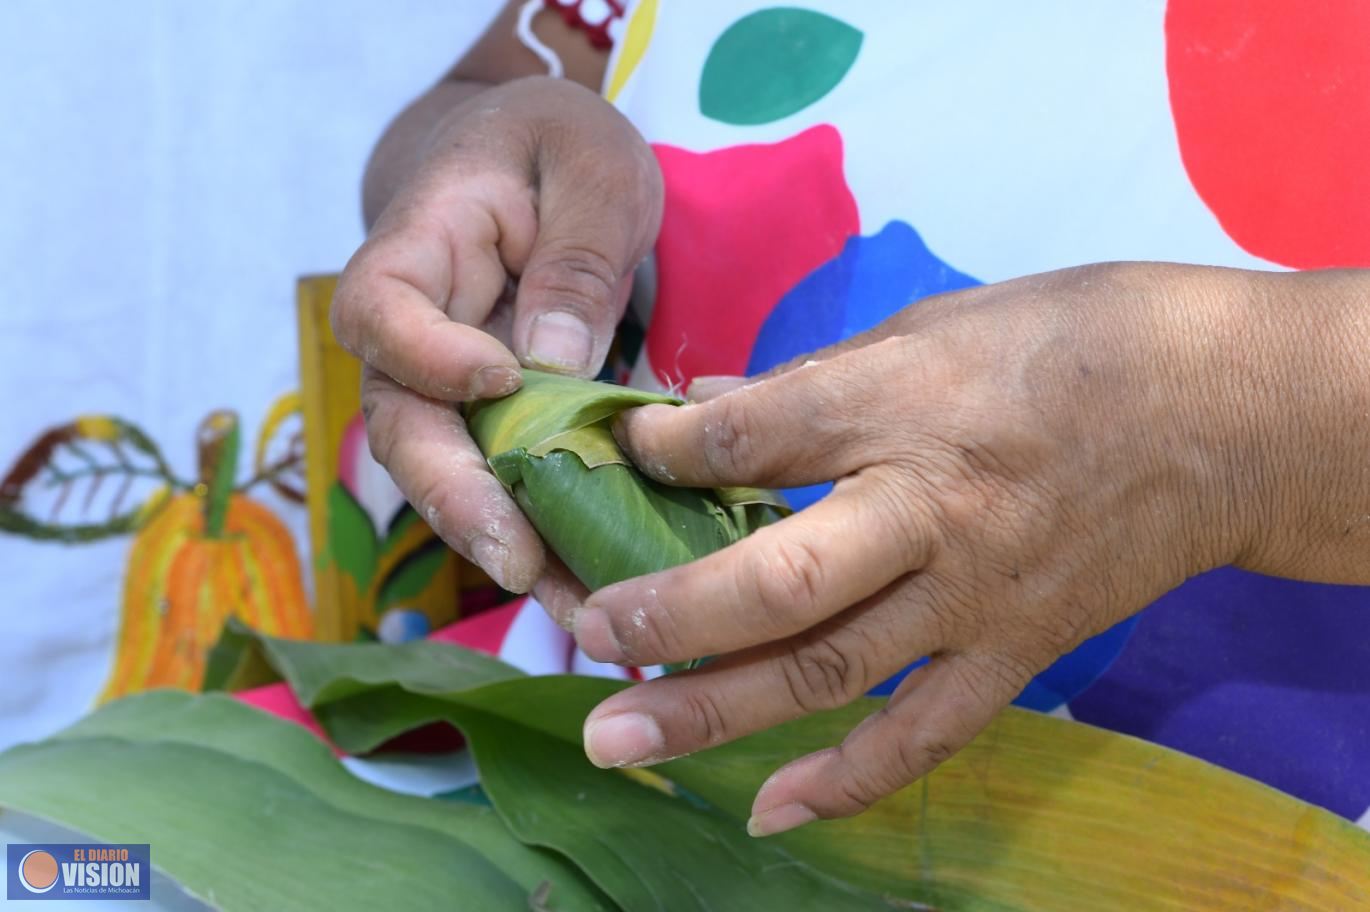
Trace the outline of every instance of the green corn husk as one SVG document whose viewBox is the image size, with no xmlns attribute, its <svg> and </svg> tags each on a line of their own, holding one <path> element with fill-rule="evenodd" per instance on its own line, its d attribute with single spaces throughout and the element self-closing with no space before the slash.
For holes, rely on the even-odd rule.
<svg viewBox="0 0 1370 912">
<path fill-rule="evenodd" d="M 620 449 L 610 429 L 618 413 L 645 404 L 682 404 L 670 397 L 608 384 L 525 370 L 521 390 L 503 399 L 482 401 L 467 408 L 468 427 L 495 474 L 513 496 L 552 551 L 591 590 L 695 560 L 735 542 L 787 512 L 782 500 L 770 492 L 745 488 L 702 489 L 665 486 L 642 475 Z"/>
</svg>

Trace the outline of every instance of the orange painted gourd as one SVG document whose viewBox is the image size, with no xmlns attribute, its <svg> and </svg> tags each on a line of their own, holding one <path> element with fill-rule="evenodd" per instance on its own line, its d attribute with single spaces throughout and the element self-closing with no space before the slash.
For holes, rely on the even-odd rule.
<svg viewBox="0 0 1370 912">
<path fill-rule="evenodd" d="M 201 428 L 201 477 L 210 479 L 193 492 L 176 496 L 155 511 L 137 535 L 128 560 L 114 665 L 99 699 L 101 703 L 137 691 L 161 687 L 197 690 L 203 679 L 207 654 L 228 618 L 234 616 L 263 633 L 290 638 L 308 638 L 312 633 L 312 618 L 304 590 L 300 565 L 291 534 L 268 508 L 231 489 L 231 473 L 236 467 L 237 421 L 217 412 Z"/>
</svg>

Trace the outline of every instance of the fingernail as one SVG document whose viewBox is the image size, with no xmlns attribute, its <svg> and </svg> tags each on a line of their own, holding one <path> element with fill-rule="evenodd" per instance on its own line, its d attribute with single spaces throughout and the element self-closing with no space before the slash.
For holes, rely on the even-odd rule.
<svg viewBox="0 0 1370 912">
<path fill-rule="evenodd" d="M 584 373 L 589 369 L 594 337 L 586 323 L 574 315 L 566 312 L 555 311 L 540 315 L 534 321 L 530 330 L 528 356 L 530 361 L 540 366 L 573 373 Z"/>
<path fill-rule="evenodd" d="M 623 649 L 616 637 L 607 613 L 603 609 L 583 608 L 576 613 L 573 622 L 573 633 L 579 647 L 591 658 L 599 662 L 623 662 L 626 657 Z"/>
<path fill-rule="evenodd" d="M 593 764 L 601 768 L 621 767 L 645 761 L 661 754 L 665 746 L 664 737 L 658 723 L 649 716 L 639 713 L 625 713 L 587 721 L 583 735 L 586 754 Z"/>
<path fill-rule="evenodd" d="M 713 398 L 739 388 L 747 383 L 747 378 L 734 376 L 721 376 L 701 376 L 694 379 L 689 386 L 687 392 L 687 399 L 698 402 Z"/>
<path fill-rule="evenodd" d="M 520 384 L 522 376 L 516 371 L 506 367 L 488 366 L 480 369 L 473 378 L 471 384 L 471 396 L 476 399 L 498 398 L 514 392 Z"/>
<path fill-rule="evenodd" d="M 470 544 L 471 558 L 502 587 L 507 588 L 509 552 L 507 546 L 493 538 L 482 535 L 473 539 Z"/>
<path fill-rule="evenodd" d="M 764 837 L 791 830 L 816 820 L 817 816 L 812 810 L 800 803 L 788 803 L 753 816 L 747 822 L 747 833 L 753 837 Z"/>
</svg>

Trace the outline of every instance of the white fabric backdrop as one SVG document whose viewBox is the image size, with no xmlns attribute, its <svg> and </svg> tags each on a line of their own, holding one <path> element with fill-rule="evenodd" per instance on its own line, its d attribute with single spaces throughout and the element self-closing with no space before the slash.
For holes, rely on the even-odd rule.
<svg viewBox="0 0 1370 912">
<path fill-rule="evenodd" d="M 179 475 L 193 475 L 195 426 L 216 406 L 238 410 L 249 442 L 270 402 L 297 383 L 292 281 L 302 273 L 338 270 L 362 238 L 358 186 L 366 156 L 389 117 L 447 68 L 493 16 L 498 0 L 403 0 L 381 4 L 352 0 L 200 0 L 196 2 L 8 0 L 0 9 L 0 193 L 5 217 L 0 220 L 0 462 L 5 467 L 43 429 L 82 413 L 109 412 L 138 422 L 159 442 Z M 85 713 L 106 675 L 120 599 L 119 585 L 131 538 L 71 547 L 0 537 L 0 746 L 41 736 Z M 302 529 L 302 510 L 288 513 Z"/>
</svg>

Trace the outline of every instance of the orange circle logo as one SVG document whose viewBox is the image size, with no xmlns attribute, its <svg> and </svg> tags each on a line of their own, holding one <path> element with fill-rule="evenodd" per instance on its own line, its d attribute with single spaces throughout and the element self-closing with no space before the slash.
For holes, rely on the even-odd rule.
<svg viewBox="0 0 1370 912">
<path fill-rule="evenodd" d="M 26 854 L 19 863 L 18 875 L 21 883 L 31 893 L 46 893 L 56 884 L 58 873 L 58 863 L 52 854 L 43 850 L 33 850 Z"/>
</svg>

